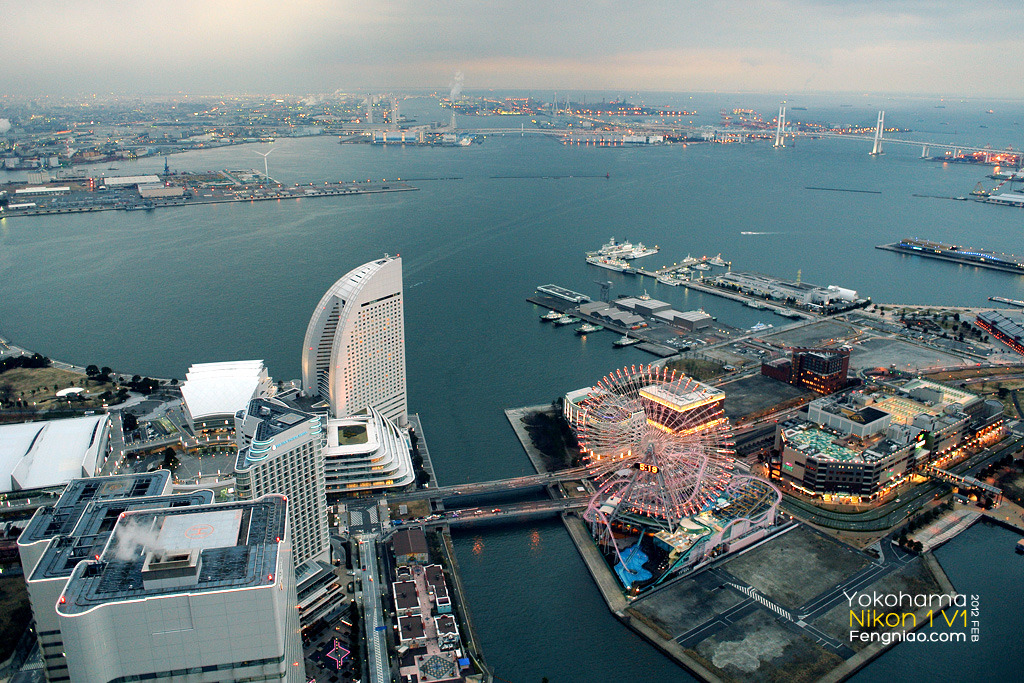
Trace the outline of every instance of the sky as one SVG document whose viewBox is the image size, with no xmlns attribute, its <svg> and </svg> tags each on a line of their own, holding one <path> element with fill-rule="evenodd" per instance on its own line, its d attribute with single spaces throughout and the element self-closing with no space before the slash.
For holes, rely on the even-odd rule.
<svg viewBox="0 0 1024 683">
<path fill-rule="evenodd" d="M 447 91 L 461 72 L 465 90 L 516 89 L 821 93 L 884 93 L 1024 99 L 1024 61 L 1021 57 L 1024 3 L 932 0 L 759 0 L 741 1 L 505 0 L 297 0 L 0 0 L 5 49 L 0 58 L 0 91 L 9 95 L 150 94 L 300 94 L 414 89 Z"/>
</svg>

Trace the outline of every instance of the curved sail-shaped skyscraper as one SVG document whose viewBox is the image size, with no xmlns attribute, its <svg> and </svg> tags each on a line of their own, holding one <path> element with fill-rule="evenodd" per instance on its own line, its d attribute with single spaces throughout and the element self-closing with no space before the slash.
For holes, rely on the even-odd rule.
<svg viewBox="0 0 1024 683">
<path fill-rule="evenodd" d="M 302 356 L 302 373 L 303 389 L 307 394 L 320 396 L 329 402 L 332 417 L 342 417 L 352 415 L 370 406 L 400 426 L 407 424 L 407 398 L 404 335 L 402 264 L 400 257 L 386 256 L 353 269 L 332 285 L 317 305 L 306 332 Z"/>
</svg>

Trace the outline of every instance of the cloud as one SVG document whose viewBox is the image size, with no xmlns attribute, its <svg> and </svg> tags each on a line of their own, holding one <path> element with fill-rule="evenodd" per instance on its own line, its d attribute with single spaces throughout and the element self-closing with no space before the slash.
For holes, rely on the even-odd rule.
<svg viewBox="0 0 1024 683">
<path fill-rule="evenodd" d="M 9 35 L 29 35 L 47 25 L 49 50 L 44 61 L 29 50 L 9 51 L 0 81 L 1 92 L 57 93 L 70 85 L 84 92 L 304 93 L 405 88 L 453 88 L 452 74 L 460 70 L 475 88 L 525 88 L 778 90 L 808 88 L 838 91 L 893 88 L 908 92 L 998 93 L 1010 97 L 1024 97 L 1024 79 L 1013 37 L 1024 31 L 1024 12 L 1007 12 L 1004 6 L 946 1 L 818 0 L 724 0 L 712 6 L 690 0 L 654 0 L 634 8 L 606 0 L 567 0 L 561 3 L 535 0 L 448 0 L 444 2 L 319 0 L 288 4 L 267 0 L 181 0 L 177 2 L 95 0 L 89 3 L 0 0 L 0 9 Z M 104 39 L 113 25 L 119 27 L 116 41 Z"/>
</svg>

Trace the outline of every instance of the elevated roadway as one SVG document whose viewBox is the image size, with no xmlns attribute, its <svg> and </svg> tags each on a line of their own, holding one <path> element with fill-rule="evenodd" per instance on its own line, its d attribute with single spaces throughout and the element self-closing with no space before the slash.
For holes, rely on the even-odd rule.
<svg viewBox="0 0 1024 683">
<path fill-rule="evenodd" d="M 426 518 L 403 522 L 395 520 L 394 530 L 413 527 L 427 528 L 445 526 L 455 527 L 487 522 L 491 523 L 516 522 L 549 516 L 586 508 L 589 497 L 581 497 L 507 504 L 503 504 L 499 507 L 484 506 L 463 508 L 430 515 Z"/>
<path fill-rule="evenodd" d="M 367 651 L 367 661 L 369 672 L 369 678 L 372 683 L 388 683 L 392 680 L 388 655 L 387 632 L 388 625 L 381 602 L 380 578 L 378 572 L 378 560 L 377 541 L 374 535 L 364 534 L 357 537 L 360 567 L 358 574 L 361 582 L 362 598 L 362 612 Z"/>
<path fill-rule="evenodd" d="M 471 483 L 424 489 L 406 493 L 388 494 L 386 498 L 389 504 L 425 500 L 450 500 L 457 497 L 508 492 L 529 488 L 541 487 L 556 483 L 589 477 L 599 473 L 602 469 L 593 467 L 580 467 L 561 471 L 483 482 Z"/>
</svg>

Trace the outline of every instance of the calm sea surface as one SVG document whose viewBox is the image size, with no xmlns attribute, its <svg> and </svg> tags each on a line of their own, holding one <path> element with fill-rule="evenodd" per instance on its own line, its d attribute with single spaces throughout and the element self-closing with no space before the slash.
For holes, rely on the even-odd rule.
<svg viewBox="0 0 1024 683">
<path fill-rule="evenodd" d="M 784 320 L 729 302 L 586 266 L 581 254 L 615 237 L 661 246 L 644 264 L 658 266 L 692 256 L 722 254 L 735 268 L 853 288 L 879 302 L 984 305 L 990 294 L 1024 299 L 1024 277 L 885 253 L 874 246 L 912 235 L 1019 253 L 1024 211 L 917 196 L 965 196 L 986 173 L 984 168 L 920 161 L 920 147 L 888 145 L 884 157 L 869 157 L 870 142 L 802 140 L 781 151 L 766 144 L 602 148 L 565 146 L 546 138 L 508 134 L 465 149 L 339 145 L 334 138 L 278 139 L 269 160 L 271 175 L 286 184 L 359 179 L 412 179 L 412 193 L 0 220 L 0 332 L 23 346 L 78 363 L 180 379 L 191 363 L 262 357 L 277 380 L 299 376 L 299 347 L 312 308 L 328 286 L 349 269 L 385 252 L 402 254 L 405 270 L 407 355 L 410 407 L 419 413 L 443 484 L 519 475 L 532 471 L 502 412 L 509 407 L 548 402 L 568 390 L 588 385 L 616 367 L 652 360 L 637 349 L 613 349 L 611 332 L 580 337 L 537 321 L 541 311 L 524 301 L 537 285 L 553 282 L 597 297 L 596 280 L 612 279 L 615 293 L 648 293 L 683 310 L 703 307 L 722 322 L 739 327 Z M 562 526 L 555 523 L 457 534 L 456 544 L 488 663 L 507 681 L 688 681 L 686 674 L 617 623 L 608 613 Z M 789 101 L 790 117 L 830 123 L 873 124 L 879 107 L 886 109 L 886 124 L 915 130 L 900 137 L 961 144 L 1022 145 L 1024 113 L 1018 103 L 866 99 Z M 964 592 L 998 591 L 1002 584 L 971 566 L 999 566 L 1013 541 L 999 530 L 980 526 L 939 553 Z M 915 676 L 928 665 L 942 671 L 961 661 L 966 649 L 906 644 L 867 669 L 862 680 Z M 717 124 L 720 108 L 753 107 L 773 117 L 778 100 L 762 96 L 646 96 L 645 102 L 698 110 L 694 123 Z M 171 169 L 257 168 L 265 144 L 170 156 Z M 1012 591 L 1000 599 L 1015 609 L 985 611 L 986 638 L 968 649 L 983 662 L 996 659 L 1024 601 Z M 449 119 L 428 100 L 409 100 L 402 112 L 421 121 Z M 162 170 L 163 158 L 120 163 L 116 175 Z M 466 127 L 519 127 L 520 118 L 461 118 Z M 808 190 L 811 186 L 879 191 L 875 194 Z"/>
</svg>

